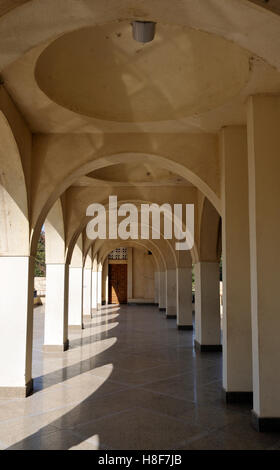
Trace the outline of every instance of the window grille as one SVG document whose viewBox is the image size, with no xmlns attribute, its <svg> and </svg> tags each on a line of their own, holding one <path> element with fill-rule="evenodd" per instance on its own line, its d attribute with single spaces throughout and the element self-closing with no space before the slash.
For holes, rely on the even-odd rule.
<svg viewBox="0 0 280 470">
<path fill-rule="evenodd" d="M 127 248 L 118 248 L 114 250 L 108 255 L 108 259 L 111 260 L 127 260 Z"/>
</svg>

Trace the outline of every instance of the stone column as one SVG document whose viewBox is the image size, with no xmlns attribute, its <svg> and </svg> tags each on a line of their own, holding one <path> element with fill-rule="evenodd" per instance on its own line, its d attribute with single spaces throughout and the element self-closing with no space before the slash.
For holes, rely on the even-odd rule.
<svg viewBox="0 0 280 470">
<path fill-rule="evenodd" d="M 175 269 L 167 269 L 166 274 L 166 318 L 169 319 L 173 319 L 177 318 L 177 270 Z"/>
<path fill-rule="evenodd" d="M 0 258 L 0 287 L 1 291 L 0 300 L 0 397 L 25 397 L 32 392 L 32 350 L 33 328 L 33 294 L 34 260 L 32 257 L 24 256 L 6 256 Z"/>
<path fill-rule="evenodd" d="M 103 266 L 102 275 L 103 279 L 104 293 L 103 292 L 104 297 L 105 305 L 108 305 L 109 301 L 109 284 L 108 261 L 108 257 L 104 262 Z M 103 300 L 102 298 L 102 302 L 103 304 Z"/>
<path fill-rule="evenodd" d="M 221 340 L 221 324 L 220 309 L 219 278 L 220 276 L 219 263 L 215 262 L 200 262 L 195 264 L 195 349 L 201 352 L 222 351 Z"/>
<path fill-rule="evenodd" d="M 132 298 L 133 300 L 133 248 L 129 247 L 127 249 L 127 295 L 128 303 Z"/>
<path fill-rule="evenodd" d="M 278 295 L 280 283 L 279 267 L 280 263 L 280 252 L 279 248 L 280 234 L 280 186 L 279 182 L 280 168 L 280 134 L 279 130 L 280 114 L 280 96 L 256 96 L 250 98 L 248 105 L 248 144 L 249 166 L 249 197 L 250 231 L 251 279 L 252 317 L 253 367 L 253 425 L 260 431 L 280 431 L 280 312 Z"/>
<path fill-rule="evenodd" d="M 178 307 L 177 318 L 177 323 L 178 329 L 187 330 L 193 330 L 192 317 L 192 267 L 181 267 L 177 269 L 177 303 Z"/>
<path fill-rule="evenodd" d="M 91 318 L 92 314 L 92 303 L 91 305 L 92 299 L 92 268 L 90 267 L 84 267 L 83 274 L 83 317 L 89 319 Z"/>
<path fill-rule="evenodd" d="M 92 313 L 96 313 L 97 307 L 97 279 L 98 275 L 95 267 L 92 271 Z"/>
<path fill-rule="evenodd" d="M 46 293 L 45 316 L 44 345 L 44 351 L 63 351 L 67 350 L 69 346 L 68 335 L 68 298 L 69 276 L 69 264 L 46 264 Z"/>
<path fill-rule="evenodd" d="M 97 273 L 97 309 L 99 310 L 101 309 L 102 301 L 102 269 L 103 268 L 99 267 Z"/>
<path fill-rule="evenodd" d="M 166 311 L 166 271 L 163 271 L 159 272 L 159 310 L 162 311 Z"/>
<path fill-rule="evenodd" d="M 252 341 L 251 318 L 250 283 L 249 227 L 248 182 L 248 164 L 246 127 L 225 127 L 221 132 L 220 139 L 220 144 L 222 171 L 222 249 L 223 271 L 223 385 L 226 401 L 252 401 Z"/>
<path fill-rule="evenodd" d="M 159 305 L 159 272 L 155 271 L 154 274 L 154 301 L 156 305 Z"/>
<path fill-rule="evenodd" d="M 74 267 L 70 265 L 69 272 L 69 296 L 68 317 L 68 321 L 69 329 L 79 329 L 84 328 L 83 321 L 83 267 Z"/>
</svg>

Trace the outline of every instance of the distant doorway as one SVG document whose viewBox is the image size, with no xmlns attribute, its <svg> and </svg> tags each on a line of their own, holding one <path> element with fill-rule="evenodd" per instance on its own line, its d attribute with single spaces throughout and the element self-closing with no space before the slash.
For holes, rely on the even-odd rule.
<svg viewBox="0 0 280 470">
<path fill-rule="evenodd" d="M 127 303 L 127 264 L 109 264 L 109 304 L 123 304 Z"/>
</svg>

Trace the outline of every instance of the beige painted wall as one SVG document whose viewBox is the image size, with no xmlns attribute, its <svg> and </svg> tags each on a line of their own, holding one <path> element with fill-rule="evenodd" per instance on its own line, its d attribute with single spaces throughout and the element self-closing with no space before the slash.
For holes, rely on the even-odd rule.
<svg viewBox="0 0 280 470">
<path fill-rule="evenodd" d="M 133 278 L 133 300 L 136 301 L 150 302 L 154 302 L 154 270 L 153 255 L 148 255 L 147 251 L 140 248 L 133 248 L 132 252 L 133 264 L 132 262 Z"/>
</svg>

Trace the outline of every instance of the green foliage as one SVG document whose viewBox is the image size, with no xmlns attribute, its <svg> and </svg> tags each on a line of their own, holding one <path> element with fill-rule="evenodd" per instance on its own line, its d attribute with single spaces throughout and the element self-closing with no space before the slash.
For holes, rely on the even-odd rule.
<svg viewBox="0 0 280 470">
<path fill-rule="evenodd" d="M 35 277 L 45 277 L 46 272 L 45 259 L 45 234 L 42 230 L 38 243 L 37 252 L 35 260 Z"/>
</svg>

